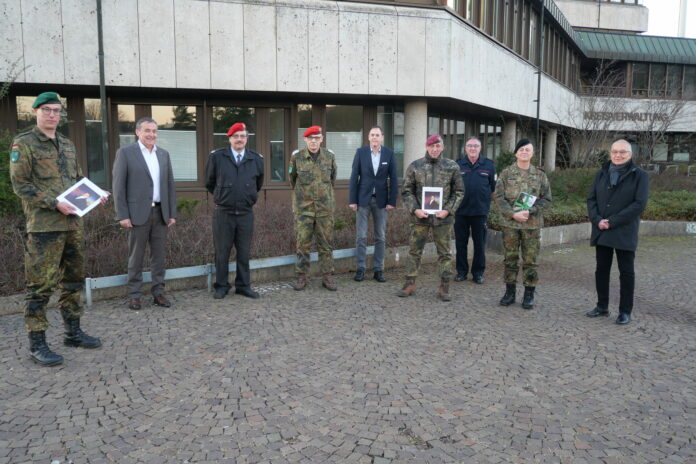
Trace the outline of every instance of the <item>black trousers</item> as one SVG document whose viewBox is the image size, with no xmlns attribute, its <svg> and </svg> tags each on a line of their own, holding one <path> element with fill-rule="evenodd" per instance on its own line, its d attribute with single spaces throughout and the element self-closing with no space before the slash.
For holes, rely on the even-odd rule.
<svg viewBox="0 0 696 464">
<path fill-rule="evenodd" d="M 624 313 L 631 314 L 633 307 L 635 280 L 634 266 L 635 252 L 623 250 L 597 245 L 596 248 L 596 270 L 595 275 L 597 295 L 597 307 L 604 309 L 608 309 L 609 302 L 610 278 L 613 256 L 616 253 L 619 272 L 620 294 L 619 312 Z"/>
<path fill-rule="evenodd" d="M 471 272 L 473 276 L 482 276 L 486 268 L 485 250 L 487 231 L 487 216 L 470 216 L 456 215 L 454 227 L 455 234 L 456 256 L 456 268 L 457 274 L 467 275 L 469 270 L 468 258 L 467 254 L 469 237 L 473 239 L 474 253 L 471 268 Z"/>
<path fill-rule="evenodd" d="M 253 234 L 253 213 L 238 215 L 224 209 L 216 207 L 213 216 L 213 233 L 215 252 L 216 277 L 215 288 L 230 288 L 228 277 L 229 259 L 233 245 L 236 251 L 236 267 L 235 288 L 240 289 L 250 288 L 250 272 L 249 263 L 251 242 Z"/>
</svg>

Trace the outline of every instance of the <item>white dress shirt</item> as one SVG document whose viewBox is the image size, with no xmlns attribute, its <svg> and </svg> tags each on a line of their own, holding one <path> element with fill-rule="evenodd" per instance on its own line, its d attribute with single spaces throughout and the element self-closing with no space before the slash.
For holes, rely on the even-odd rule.
<svg viewBox="0 0 696 464">
<path fill-rule="evenodd" d="M 374 175 L 376 176 L 377 173 L 379 168 L 381 155 L 381 147 L 377 152 L 373 151 L 371 151 L 371 157 Z"/>
<path fill-rule="evenodd" d="M 151 177 L 153 181 L 153 202 L 158 203 L 160 202 L 160 169 L 156 153 L 156 145 L 153 145 L 152 151 L 149 151 L 139 140 L 138 142 L 141 152 L 146 163 Z"/>
</svg>

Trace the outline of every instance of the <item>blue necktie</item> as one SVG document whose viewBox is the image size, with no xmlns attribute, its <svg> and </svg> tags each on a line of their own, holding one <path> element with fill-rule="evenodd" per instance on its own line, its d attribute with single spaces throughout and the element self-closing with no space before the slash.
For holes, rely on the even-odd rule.
<svg viewBox="0 0 696 464">
<path fill-rule="evenodd" d="M 242 155 L 241 154 L 237 154 L 237 164 L 238 166 L 241 162 Z"/>
</svg>

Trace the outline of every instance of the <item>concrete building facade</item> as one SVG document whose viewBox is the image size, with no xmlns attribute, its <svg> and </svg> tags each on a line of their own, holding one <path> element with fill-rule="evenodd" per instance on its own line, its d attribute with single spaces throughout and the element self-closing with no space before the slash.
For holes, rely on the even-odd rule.
<svg viewBox="0 0 696 464">
<path fill-rule="evenodd" d="M 242 119 L 251 127 L 250 146 L 265 155 L 267 175 L 264 198 L 286 198 L 289 187 L 286 172 L 291 152 L 302 144 L 302 129 L 316 123 L 326 128 L 326 145 L 337 153 L 340 197 L 344 196 L 355 149 L 363 143 L 372 124 L 384 126 L 387 145 L 395 147 L 403 167 L 423 154 L 426 135 L 438 132 L 446 137 L 448 158 L 463 157 L 465 137 L 474 135 L 483 139 L 485 155 L 494 158 L 523 135 L 536 139 L 537 108 L 541 135 L 537 148 L 540 163 L 552 171 L 565 157 L 556 141 L 569 128 L 582 128 L 586 118 L 610 118 L 588 110 L 588 96 L 581 76 L 601 58 L 592 54 L 562 12 L 574 17 L 577 4 L 589 2 L 518 0 L 416 0 L 390 1 L 277 0 L 0 0 L 4 27 L 0 31 L 0 76 L 13 80 L 10 98 L 1 103 L 0 120 L 3 126 L 18 131 L 30 124 L 32 95 L 54 89 L 65 98 L 68 123 L 61 129 L 75 141 L 89 177 L 108 188 L 116 148 L 133 140 L 133 124 L 140 116 L 153 116 L 160 124 L 160 144 L 171 151 L 178 189 L 190 196 L 204 196 L 203 167 L 209 151 L 228 143 L 224 134 L 231 123 Z M 664 62 L 611 59 L 624 70 L 626 95 L 621 96 L 625 117 L 611 117 L 610 129 L 630 133 L 644 130 L 640 114 L 653 115 L 655 99 L 681 101 L 679 113 L 664 131 L 679 138 L 679 157 L 665 141 L 666 162 L 696 163 L 696 142 L 689 141 L 696 129 L 696 79 L 696 39 L 688 42 L 686 55 Z M 631 14 L 613 13 L 598 22 L 602 29 L 637 32 L 644 29 L 646 9 L 638 4 L 602 4 L 606 11 L 622 7 Z M 635 63 L 648 66 L 649 89 L 665 66 L 665 92 L 643 98 L 630 85 Z M 102 152 L 100 91 L 98 7 L 101 3 L 105 90 L 107 98 L 108 151 Z M 671 98 L 669 77 L 679 70 L 679 95 Z M 600 94 L 593 99 L 617 98 Z"/>
</svg>

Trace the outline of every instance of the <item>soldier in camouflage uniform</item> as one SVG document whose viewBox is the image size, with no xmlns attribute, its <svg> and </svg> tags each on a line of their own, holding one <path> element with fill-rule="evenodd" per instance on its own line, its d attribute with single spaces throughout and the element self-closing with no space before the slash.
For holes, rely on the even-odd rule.
<svg viewBox="0 0 696 464">
<path fill-rule="evenodd" d="M 322 286 L 334 292 L 337 288 L 333 275 L 334 269 L 332 239 L 333 238 L 335 201 L 334 196 L 334 184 L 337 172 L 334 153 L 321 147 L 323 137 L 321 127 L 313 125 L 304 132 L 306 147 L 293 153 L 290 161 L 289 176 L 293 190 L 293 210 L 295 218 L 295 234 L 297 254 L 296 269 L 297 279 L 292 285 L 295 290 L 303 290 L 309 281 L 310 261 L 310 249 L 312 240 L 314 236 L 318 252 L 320 268 L 323 275 Z"/>
<path fill-rule="evenodd" d="M 543 210 L 552 199 L 549 182 L 544 171 L 532 165 L 533 147 L 529 139 L 520 139 L 515 148 L 516 163 L 503 170 L 498 179 L 494 194 L 495 202 L 500 213 L 504 251 L 504 280 L 506 284 L 506 293 L 500 301 L 500 305 L 507 306 L 515 302 L 519 255 L 521 250 L 525 291 L 522 304 L 524 309 L 532 309 L 534 305 L 534 292 L 538 279 L 536 262 L 540 246 L 540 233 L 543 226 Z M 515 205 L 521 193 L 525 193 L 538 197 L 531 207 Z"/>
<path fill-rule="evenodd" d="M 441 300 L 450 302 L 449 283 L 452 273 L 452 256 L 450 244 L 455 213 L 464 196 L 464 186 L 457 163 L 452 160 L 440 157 L 445 145 L 440 135 L 431 135 L 426 142 L 426 157 L 413 161 L 408 167 L 405 174 L 402 195 L 405 206 L 412 215 L 409 255 L 407 265 L 406 281 L 398 296 L 407 297 L 415 292 L 415 281 L 420 267 L 422 252 L 428 237 L 428 232 L 431 231 L 438 255 L 438 270 L 441 280 L 438 295 Z M 439 187 L 443 188 L 442 199 L 442 209 L 434 214 L 429 214 L 422 209 L 422 191 L 424 187 Z"/>
<path fill-rule="evenodd" d="M 25 274 L 27 285 L 25 313 L 25 326 L 29 333 L 31 359 L 42 365 L 62 364 L 63 358 L 50 350 L 45 340 L 45 331 L 48 326 L 45 307 L 59 280 L 61 288 L 59 304 L 65 326 L 64 345 L 87 348 L 95 348 L 101 345 L 100 340 L 84 333 L 80 328 L 80 320 L 84 310 L 80 303 L 80 294 L 85 277 L 84 266 L 82 220 L 73 214 L 75 210 L 70 203 L 59 201 L 55 198 L 83 176 L 78 163 L 74 143 L 56 131 L 63 110 L 58 95 L 53 92 L 47 92 L 38 96 L 32 106 L 37 117 L 37 125 L 30 130 L 15 137 L 10 153 L 10 174 L 14 192 L 20 197 L 26 219 L 26 231 Z"/>
</svg>

